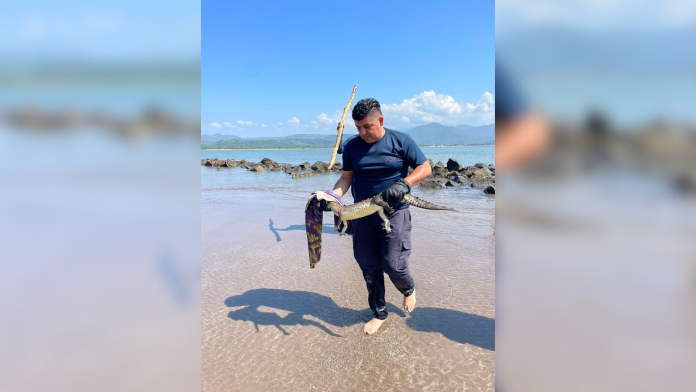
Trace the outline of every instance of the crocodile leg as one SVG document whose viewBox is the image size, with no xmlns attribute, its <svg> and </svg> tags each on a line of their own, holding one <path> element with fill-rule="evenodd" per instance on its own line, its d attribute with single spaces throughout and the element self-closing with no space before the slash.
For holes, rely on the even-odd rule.
<svg viewBox="0 0 696 392">
<path fill-rule="evenodd" d="M 394 211 L 386 202 L 382 200 L 380 195 L 378 195 L 371 199 L 372 203 L 379 206 L 383 208 L 387 213 L 392 214 Z"/>
<path fill-rule="evenodd" d="M 391 233 L 390 221 L 389 221 L 384 212 L 384 210 L 383 208 L 379 208 L 381 209 L 377 210 L 378 213 L 381 218 L 384 222 L 387 233 Z"/>
<path fill-rule="evenodd" d="M 348 222 L 341 220 L 339 223 L 339 227 L 341 223 L 343 224 L 343 228 L 339 236 L 345 235 L 345 233 L 348 227 Z"/>
</svg>

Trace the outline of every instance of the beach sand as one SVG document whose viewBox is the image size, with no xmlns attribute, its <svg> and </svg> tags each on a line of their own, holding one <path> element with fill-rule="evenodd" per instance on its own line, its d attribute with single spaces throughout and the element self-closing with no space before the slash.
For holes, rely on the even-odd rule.
<svg viewBox="0 0 696 392">
<path fill-rule="evenodd" d="M 417 307 L 408 317 L 400 310 L 403 298 L 385 275 L 387 301 L 390 305 L 388 328 L 378 336 L 369 336 L 362 333 L 363 324 L 371 319 L 364 280 L 352 253 L 352 238 L 333 233 L 333 220 L 327 212 L 324 221 L 322 259 L 312 271 L 309 266 L 303 211 L 307 196 L 313 191 L 330 188 L 338 178 L 336 174 L 293 180 L 282 173 L 252 173 L 235 169 L 224 172 L 203 168 L 201 197 L 202 275 L 202 386 L 204 391 L 346 391 L 351 390 L 434 391 L 495 390 L 495 198 L 470 189 L 422 190 L 414 188 L 414 194 L 431 202 L 456 208 L 459 213 L 431 211 L 411 207 L 413 248 L 410 263 L 417 290 Z"/>
</svg>

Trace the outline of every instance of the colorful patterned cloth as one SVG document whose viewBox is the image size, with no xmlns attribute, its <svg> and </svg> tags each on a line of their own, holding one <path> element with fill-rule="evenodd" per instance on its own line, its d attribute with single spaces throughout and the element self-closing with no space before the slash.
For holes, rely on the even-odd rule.
<svg viewBox="0 0 696 392">
<path fill-rule="evenodd" d="M 316 264 L 321 258 L 321 238 L 323 223 L 323 211 L 320 210 L 320 200 L 325 200 L 331 202 L 337 202 L 346 207 L 340 196 L 331 191 L 327 190 L 325 191 L 319 191 L 312 193 L 307 202 L 305 210 L 305 220 L 310 263 L 310 268 L 314 268 Z M 345 234 L 353 235 L 351 222 L 340 222 L 338 216 L 334 215 L 334 226 L 335 230 L 342 230 L 344 224 L 349 224 Z"/>
</svg>

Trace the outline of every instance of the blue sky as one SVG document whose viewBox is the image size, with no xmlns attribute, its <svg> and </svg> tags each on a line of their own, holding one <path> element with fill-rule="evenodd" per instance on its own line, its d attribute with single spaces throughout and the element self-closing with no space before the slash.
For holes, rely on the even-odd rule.
<svg viewBox="0 0 696 392">
<path fill-rule="evenodd" d="M 343 108 L 347 104 L 353 85 L 359 83 L 354 102 L 364 97 L 374 97 L 382 104 L 385 114 L 385 125 L 397 129 L 406 129 L 433 121 L 449 125 L 463 124 L 480 125 L 493 123 L 495 102 L 494 68 L 494 1 L 470 0 L 457 2 L 421 2 L 256 1 L 252 2 L 206 1 L 202 2 L 201 75 L 201 100 L 202 134 L 225 133 L 247 137 L 285 135 L 299 133 L 334 133 Z M 351 120 L 347 121 L 346 132 L 356 132 Z"/>
</svg>

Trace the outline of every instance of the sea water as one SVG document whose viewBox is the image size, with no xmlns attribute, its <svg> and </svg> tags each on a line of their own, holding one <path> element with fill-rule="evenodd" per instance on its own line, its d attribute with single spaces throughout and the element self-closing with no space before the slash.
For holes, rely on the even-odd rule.
<svg viewBox="0 0 696 392">
<path fill-rule="evenodd" d="M 211 158 L 243 160 L 258 162 L 267 157 L 279 163 L 287 163 L 295 165 L 306 162 L 313 163 L 317 161 L 329 162 L 333 149 L 261 149 L 257 150 L 201 150 L 201 159 Z M 476 145 L 473 146 L 420 147 L 424 154 L 435 162 L 441 161 L 446 164 L 449 158 L 455 159 L 461 164 L 466 166 L 478 163 L 491 164 L 495 163 L 495 145 Z M 342 155 L 337 155 L 336 162 L 342 162 Z"/>
</svg>

